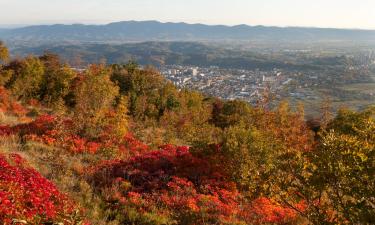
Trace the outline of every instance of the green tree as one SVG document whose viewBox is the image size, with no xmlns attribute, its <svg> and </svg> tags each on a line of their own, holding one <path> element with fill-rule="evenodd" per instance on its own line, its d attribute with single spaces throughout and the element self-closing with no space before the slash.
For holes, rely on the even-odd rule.
<svg viewBox="0 0 375 225">
<path fill-rule="evenodd" d="M 267 187 L 267 183 L 275 172 L 277 158 L 281 153 L 283 146 L 274 139 L 269 133 L 263 132 L 254 128 L 249 128 L 242 124 L 241 124 L 227 128 L 223 135 L 223 140 L 222 149 L 224 154 L 229 161 L 226 164 L 235 182 L 240 186 L 243 191 L 248 192 L 251 198 L 262 194 Z"/>
<path fill-rule="evenodd" d="M 52 106 L 57 105 L 54 103 L 60 102 L 68 95 L 73 80 L 76 76 L 76 73 L 67 65 L 62 65 L 58 56 L 51 53 L 46 53 L 39 58 L 43 63 L 45 67 L 45 70 L 43 82 L 41 89 L 41 100 Z"/>
<path fill-rule="evenodd" d="M 110 79 L 111 71 L 103 66 L 92 66 L 87 69 L 82 79 L 75 88 L 75 98 L 74 117 L 74 121 L 77 127 L 82 133 L 84 135 L 88 137 L 94 138 L 98 136 L 108 124 L 106 119 L 106 115 L 113 107 L 115 100 L 118 95 L 119 89 Z"/>
<path fill-rule="evenodd" d="M 4 68 L 9 71 L 11 71 L 12 76 L 6 84 L 7 88 L 11 89 L 12 93 L 20 99 L 24 100 L 33 99 L 31 98 L 39 99 L 40 95 L 40 92 L 43 80 L 44 72 L 44 66 L 38 58 L 31 56 L 29 56 L 24 59 L 20 61 L 14 61 Z"/>
<path fill-rule="evenodd" d="M 160 95 L 159 91 L 166 85 L 166 80 L 161 76 L 159 72 L 152 68 L 147 68 L 142 70 L 137 67 L 133 64 L 128 64 L 123 67 L 115 66 L 114 72 L 113 72 L 111 77 L 114 82 L 120 87 L 120 94 L 129 96 L 129 106 L 130 114 L 136 118 L 134 119 L 143 120 L 150 118 L 156 119 L 159 117 Z"/>
<path fill-rule="evenodd" d="M 313 162 L 316 168 L 314 176 L 321 182 L 325 184 L 325 191 L 328 197 L 329 202 L 336 213 L 335 221 L 342 222 L 349 222 L 353 224 L 371 224 L 375 222 L 375 201 L 374 197 L 375 183 L 375 157 L 375 108 L 359 112 L 353 112 L 346 110 L 341 110 L 333 121 L 328 124 L 328 128 L 321 133 L 321 142 L 317 150 L 312 153 Z"/>
<path fill-rule="evenodd" d="M 249 104 L 245 102 L 237 100 L 231 101 L 223 102 L 220 100 L 218 100 L 213 104 L 212 119 L 213 124 L 214 124 L 219 127 L 224 128 L 234 125 L 235 125 L 251 116 L 252 110 Z"/>
</svg>

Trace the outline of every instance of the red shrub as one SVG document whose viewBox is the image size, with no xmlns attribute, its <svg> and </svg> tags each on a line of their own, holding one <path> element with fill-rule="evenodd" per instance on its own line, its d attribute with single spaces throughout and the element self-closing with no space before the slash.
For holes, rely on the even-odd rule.
<svg viewBox="0 0 375 225">
<path fill-rule="evenodd" d="M 133 157 L 126 161 L 117 160 L 115 161 L 107 161 L 89 170 L 89 178 L 96 187 L 105 189 L 112 188 L 113 196 L 105 196 L 109 202 L 119 202 L 123 207 L 130 206 L 136 208 L 139 213 L 143 214 L 151 211 L 158 205 L 157 209 L 160 214 L 167 215 L 174 217 L 178 220 L 182 220 L 189 217 L 197 223 L 210 220 L 214 223 L 233 222 L 237 220 L 236 217 L 240 210 L 240 206 L 239 201 L 241 197 L 237 191 L 235 184 L 220 173 L 220 168 L 211 165 L 203 159 L 197 158 L 190 153 L 188 147 L 176 147 L 172 145 L 164 145 L 160 150 Z M 125 189 L 121 183 L 125 184 L 130 183 Z M 116 204 L 112 207 L 118 207 Z"/>
<path fill-rule="evenodd" d="M 28 105 L 35 107 L 40 107 L 41 106 L 40 102 L 36 99 L 31 99 L 28 101 Z"/>
<path fill-rule="evenodd" d="M 8 126 L 0 126 L 0 136 L 9 136 L 13 134 L 14 133 L 12 128 Z"/>
<path fill-rule="evenodd" d="M 246 211 L 247 213 L 245 216 L 258 223 L 263 223 L 284 224 L 295 220 L 297 216 L 297 212 L 293 209 L 289 207 L 283 206 L 275 202 L 270 199 L 264 197 L 260 197 L 252 202 Z M 298 205 L 297 208 L 301 208 Z"/>
<path fill-rule="evenodd" d="M 46 114 L 39 117 L 32 122 L 31 123 L 23 124 L 14 127 L 15 131 L 19 131 L 21 135 L 41 135 L 45 134 L 49 131 L 53 130 L 53 129 L 56 125 L 56 121 L 54 116 Z"/>
<path fill-rule="evenodd" d="M 75 207 L 68 199 L 65 195 L 60 193 L 55 186 L 55 185 L 43 177 L 35 170 L 26 166 L 23 158 L 16 154 L 11 154 L 8 161 L 4 155 L 0 155 L 0 220 L 1 224 L 11 224 L 13 219 L 24 220 L 33 224 L 39 224 L 50 221 L 61 222 L 73 214 Z"/>
<path fill-rule="evenodd" d="M 11 113 L 21 117 L 21 116 L 25 116 L 28 111 L 20 104 L 16 102 L 12 102 L 11 104 L 10 111 Z"/>
<path fill-rule="evenodd" d="M 25 115 L 27 112 L 27 110 L 21 105 L 12 99 L 8 91 L 4 87 L 0 87 L 0 111 L 7 112 L 5 113 L 13 114 L 19 116 L 25 116 Z"/>
<path fill-rule="evenodd" d="M 12 133 L 18 133 L 22 136 L 29 140 L 43 143 L 52 146 L 62 147 L 65 148 L 72 153 L 81 153 L 86 152 L 91 154 L 95 154 L 101 147 L 100 143 L 90 141 L 77 135 L 73 134 L 69 131 L 71 124 L 69 120 L 64 121 L 60 124 L 54 116 L 50 115 L 42 115 L 36 119 L 32 122 L 27 124 L 23 124 L 16 126 L 12 128 L 4 127 L 0 127 L 0 136 L 3 132 L 4 135 Z"/>
<path fill-rule="evenodd" d="M 133 157 L 126 161 L 107 162 L 108 165 L 104 164 L 93 168 L 92 175 L 98 178 L 93 180 L 101 185 L 110 185 L 108 184 L 102 184 L 103 181 L 102 176 L 106 176 L 106 181 L 112 181 L 119 177 L 127 177 L 137 189 L 148 192 L 147 191 L 157 188 L 165 188 L 169 180 L 172 176 L 185 177 L 193 181 L 198 185 L 203 185 L 215 181 L 225 181 L 224 177 L 218 172 L 221 168 L 215 168 L 206 161 L 193 156 L 189 151 L 187 147 L 172 147 L 169 145 L 165 145 L 161 150 L 153 151 L 137 156 Z M 105 174 L 100 173 L 105 170 Z"/>
<path fill-rule="evenodd" d="M 237 190 L 235 185 L 223 172 L 222 167 L 211 163 L 203 157 L 198 157 L 191 154 L 188 147 L 178 147 L 171 145 L 163 145 L 159 151 L 154 151 L 133 157 L 128 160 L 122 160 L 106 161 L 88 170 L 89 180 L 100 193 L 108 193 L 103 196 L 108 202 L 108 207 L 125 216 L 129 207 L 137 211 L 138 215 L 147 215 L 151 212 L 156 213 L 161 216 L 166 216 L 179 223 L 190 224 L 229 224 L 244 223 L 248 224 L 267 223 L 285 223 L 293 221 L 297 215 L 293 209 L 279 205 L 265 198 L 260 198 L 249 204 Z"/>
<path fill-rule="evenodd" d="M 10 106 L 11 103 L 9 94 L 7 90 L 3 87 L 0 87 L 0 108 L 3 112 L 7 112 L 9 110 Z"/>
<path fill-rule="evenodd" d="M 89 154 L 94 154 L 100 149 L 101 145 L 99 143 L 93 142 L 87 142 L 86 145 L 86 152 L 91 153 Z"/>
<path fill-rule="evenodd" d="M 122 144 L 119 145 L 122 146 L 121 150 L 123 151 L 127 151 L 132 154 L 135 155 L 141 154 L 149 151 L 149 146 L 148 146 L 134 137 L 133 134 L 129 133 L 127 134 L 126 134 L 122 143 Z"/>
</svg>

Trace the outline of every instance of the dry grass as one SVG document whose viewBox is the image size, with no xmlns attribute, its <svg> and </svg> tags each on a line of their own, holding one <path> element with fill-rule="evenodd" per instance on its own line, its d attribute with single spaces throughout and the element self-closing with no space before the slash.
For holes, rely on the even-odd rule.
<svg viewBox="0 0 375 225">
<path fill-rule="evenodd" d="M 64 193 L 69 193 L 70 198 L 72 199 L 83 208 L 86 209 L 87 216 L 93 224 L 104 225 L 105 217 L 102 210 L 102 200 L 94 193 L 90 184 L 86 181 L 85 172 L 85 168 L 92 164 L 98 160 L 97 156 L 88 154 L 78 155 L 74 155 L 63 149 L 49 146 L 36 142 L 27 142 L 19 149 L 23 157 L 37 170 L 44 176 L 55 184 L 58 188 L 58 189 Z"/>
<path fill-rule="evenodd" d="M 0 110 L 0 124 L 3 125 L 7 125 L 11 126 L 19 124 L 19 118 L 15 116 L 9 115 Z"/>
<path fill-rule="evenodd" d="M 18 152 L 21 150 L 21 146 L 20 141 L 18 135 L 13 135 L 9 136 L 0 136 L 0 151 L 3 153 L 7 153 Z"/>
</svg>

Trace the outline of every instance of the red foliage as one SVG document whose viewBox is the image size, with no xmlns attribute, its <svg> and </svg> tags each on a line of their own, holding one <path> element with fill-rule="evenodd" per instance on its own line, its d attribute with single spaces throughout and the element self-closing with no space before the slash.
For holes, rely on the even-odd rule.
<svg viewBox="0 0 375 225">
<path fill-rule="evenodd" d="M 86 149 L 85 151 L 91 154 L 95 154 L 101 146 L 99 143 L 93 142 L 87 142 L 86 145 Z"/>
<path fill-rule="evenodd" d="M 206 161 L 193 156 L 189 151 L 187 147 L 173 147 L 169 145 L 165 145 L 161 150 L 149 152 L 145 154 L 133 157 L 126 161 L 122 161 L 108 162 L 92 169 L 91 173 L 96 177 L 95 182 L 99 182 L 98 185 L 110 185 L 117 177 L 127 177 L 132 183 L 137 190 L 148 192 L 150 190 L 158 189 L 167 187 L 168 179 L 173 176 L 185 177 L 193 181 L 198 185 L 204 185 L 213 181 L 225 181 L 224 177 L 218 172 L 221 168 L 215 168 Z M 110 183 L 102 184 L 104 180 L 99 177 L 106 176 L 105 182 L 106 181 Z M 167 178 L 163 183 L 162 178 Z M 105 170 L 105 174 L 100 173 Z M 108 177 L 108 170 L 110 175 Z"/>
<path fill-rule="evenodd" d="M 41 116 L 40 116 L 32 122 L 30 123 L 18 125 L 19 126 L 14 127 L 14 130 L 18 132 L 22 135 L 44 135 L 49 131 L 53 130 L 53 129 L 56 125 L 56 121 L 54 116 L 46 114 Z"/>
<path fill-rule="evenodd" d="M 145 153 L 149 151 L 150 150 L 148 145 L 145 144 L 137 139 L 130 133 L 126 134 L 121 144 L 120 145 L 120 150 L 132 153 L 135 155 Z"/>
<path fill-rule="evenodd" d="M 156 195 L 154 201 L 160 198 L 160 202 L 172 210 L 178 211 L 178 213 L 188 215 L 194 213 L 201 214 L 203 211 L 207 214 L 205 219 L 213 220 L 218 219 L 221 221 L 230 221 L 239 212 L 238 201 L 240 198 L 239 193 L 235 190 L 229 190 L 209 185 L 205 186 L 204 191 L 197 190 L 196 186 L 191 182 L 184 178 L 172 177 L 172 180 L 167 184 L 168 188 L 161 196 Z"/>
<path fill-rule="evenodd" d="M 40 107 L 41 106 L 40 102 L 36 99 L 31 99 L 28 101 L 28 105 L 35 107 Z"/>
<path fill-rule="evenodd" d="M 6 136 L 4 135 L 18 134 L 29 140 L 43 143 L 52 146 L 62 147 L 75 154 L 84 153 L 95 154 L 102 148 L 109 148 L 118 149 L 120 153 L 126 153 L 126 155 L 138 155 L 149 151 L 149 147 L 135 138 L 130 132 L 122 138 L 118 138 L 103 134 L 97 141 L 89 140 L 72 132 L 72 122 L 68 119 L 59 119 L 54 116 L 46 114 L 39 117 L 30 123 L 18 125 L 14 127 L 0 126 L 0 135 Z"/>
<path fill-rule="evenodd" d="M 0 87 L 0 111 L 1 111 L 18 116 L 25 116 L 25 115 L 27 112 L 27 110 L 21 105 L 15 101 L 11 98 L 9 92 L 4 87 Z"/>
<path fill-rule="evenodd" d="M 24 124 L 19 125 L 11 128 L 9 127 L 0 127 L 0 135 L 8 135 L 17 133 L 22 136 L 29 140 L 40 142 L 44 143 L 48 145 L 66 148 L 69 152 L 74 153 L 81 153 L 86 152 L 91 154 L 95 154 L 101 147 L 101 144 L 96 142 L 90 141 L 86 139 L 67 131 L 69 130 L 69 126 L 71 125 L 69 120 L 63 121 L 61 127 L 55 116 L 49 115 L 42 115 L 30 123 Z"/>
<path fill-rule="evenodd" d="M 25 220 L 33 224 L 39 224 L 50 221 L 56 221 L 60 220 L 66 216 L 70 216 L 73 212 L 75 208 L 74 204 L 63 194 L 58 191 L 54 184 L 43 177 L 35 170 L 26 166 L 23 158 L 15 153 L 9 157 L 10 164 L 4 155 L 0 155 L 0 222 L 3 224 L 11 224 L 13 219 Z"/>
<path fill-rule="evenodd" d="M 13 134 L 13 129 L 9 126 L 0 126 L 0 136 L 9 136 Z"/>
<path fill-rule="evenodd" d="M 244 216 L 251 220 L 255 221 L 259 224 L 267 223 L 280 224 L 284 224 L 293 221 L 297 216 L 297 212 L 293 209 L 289 207 L 283 206 L 275 202 L 270 199 L 264 197 L 260 197 L 252 202 L 247 208 L 246 212 L 247 212 Z M 299 210 L 303 209 L 303 204 L 296 206 Z"/>
<path fill-rule="evenodd" d="M 110 134 L 110 131 L 107 132 L 102 134 L 97 142 L 101 143 L 102 147 L 105 148 L 114 149 L 118 149 L 118 153 L 126 158 L 132 156 L 134 156 L 142 154 L 150 151 L 150 150 L 149 146 L 140 141 L 134 137 L 132 133 L 127 133 L 123 138 L 119 138 Z"/>
<path fill-rule="evenodd" d="M 29 112 L 20 104 L 16 102 L 13 102 L 11 103 L 10 112 L 18 116 L 23 116 L 27 114 L 25 113 Z"/>
<path fill-rule="evenodd" d="M 191 224 L 203 224 L 204 222 L 209 224 L 222 223 L 232 223 L 240 221 L 236 217 L 240 209 L 238 202 L 240 195 L 235 191 L 229 191 L 216 187 L 212 188 L 208 185 L 203 191 L 186 178 L 173 177 L 172 176 L 165 189 L 157 191 L 155 190 L 150 193 L 135 192 L 131 191 L 124 195 L 118 194 L 113 196 L 112 201 L 118 202 L 124 205 L 136 208 L 139 213 L 146 213 L 151 211 L 156 205 L 159 214 L 163 215 L 167 215 L 180 221 L 187 220 Z"/>
<path fill-rule="evenodd" d="M 62 138 L 62 142 L 60 146 L 62 146 L 69 150 L 72 153 L 82 153 L 86 152 L 87 153 L 94 154 L 100 149 L 101 145 L 100 143 L 92 142 L 88 141 L 84 138 L 80 137 L 77 135 L 68 135 Z"/>
<path fill-rule="evenodd" d="M 140 215 L 157 210 L 158 214 L 170 217 L 180 221 L 189 221 L 188 225 L 205 223 L 214 224 L 246 222 L 251 224 L 262 223 L 276 223 L 283 224 L 294 220 L 297 215 L 293 209 L 279 205 L 266 198 L 260 198 L 249 204 L 236 189 L 236 185 L 224 174 L 221 166 L 216 166 L 203 158 L 199 158 L 191 154 L 188 147 L 178 147 L 171 145 L 165 145 L 158 151 L 154 151 L 133 157 L 128 160 L 105 161 L 95 167 L 88 170 L 88 176 L 91 183 L 99 190 L 110 190 L 111 195 L 105 195 L 104 197 L 112 207 L 118 211 L 123 207 L 122 213 L 126 213 L 128 207 L 135 208 Z"/>
<path fill-rule="evenodd" d="M 222 173 L 220 167 L 214 166 L 204 159 L 193 156 L 189 151 L 189 147 L 176 147 L 172 145 L 165 145 L 158 151 L 154 151 L 141 155 L 133 157 L 125 161 L 118 160 L 114 161 L 107 161 L 89 170 L 90 180 L 96 188 L 101 188 L 105 189 L 112 188 L 113 196 L 106 196 L 109 203 L 118 202 L 123 206 L 136 208 L 139 213 L 146 213 L 151 211 L 156 205 L 159 213 L 163 215 L 167 215 L 174 217 L 178 220 L 188 219 L 193 220 L 191 224 L 211 221 L 213 223 L 233 223 L 248 219 L 255 221 L 254 218 L 249 216 L 245 217 L 249 212 L 245 212 L 241 206 L 243 200 L 235 185 Z M 289 214 L 285 214 L 285 216 L 279 215 L 283 222 L 289 219 Z M 118 208 L 118 203 L 112 206 Z M 130 185 L 121 185 L 129 183 Z"/>
</svg>

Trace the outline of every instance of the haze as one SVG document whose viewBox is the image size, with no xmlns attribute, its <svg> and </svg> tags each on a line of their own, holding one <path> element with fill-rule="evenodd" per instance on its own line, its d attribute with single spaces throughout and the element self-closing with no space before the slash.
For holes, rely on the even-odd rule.
<svg viewBox="0 0 375 225">
<path fill-rule="evenodd" d="M 157 20 L 165 22 L 179 22 L 232 25 L 236 24 L 290 26 L 324 27 L 347 28 L 375 29 L 375 0 L 369 0 L 254 0 L 181 0 L 63 0 L 0 0 L 0 26 L 6 26 L 19 24 L 28 25 L 33 24 L 78 23 L 98 24 L 126 20 Z"/>
</svg>

